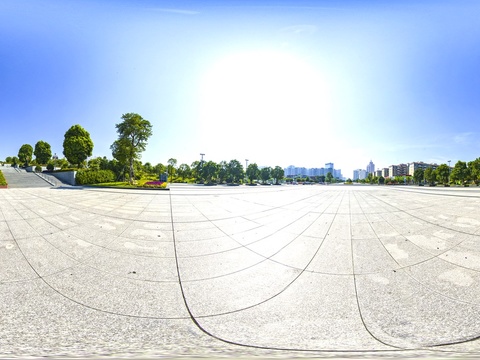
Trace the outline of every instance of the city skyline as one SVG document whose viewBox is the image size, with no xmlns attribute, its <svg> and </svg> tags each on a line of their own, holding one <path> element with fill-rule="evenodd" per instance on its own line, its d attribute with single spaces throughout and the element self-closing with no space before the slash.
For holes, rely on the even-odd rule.
<svg viewBox="0 0 480 360">
<path fill-rule="evenodd" d="M 2 0 L 0 4 L 0 67 L 3 71 L 0 98 L 3 137 L 0 146 L 0 160 L 17 155 L 21 146 L 43 140 L 52 145 L 52 151 L 62 158 L 64 133 L 73 125 L 79 124 L 89 132 L 94 143 L 93 156 L 112 157 L 110 147 L 117 137 L 115 126 L 126 112 L 136 112 L 153 124 L 153 134 L 140 161 L 165 164 L 170 157 L 189 165 L 204 153 L 206 159 L 217 162 L 234 159 L 270 166 L 312 165 L 333 159 L 346 175 L 373 158 L 380 168 L 412 158 L 431 163 L 470 161 L 480 156 L 480 115 L 478 66 L 480 27 L 476 14 L 480 13 L 480 3 L 467 0 L 450 1 L 410 0 L 399 2 L 368 0 L 333 2 L 329 0 L 283 1 L 245 1 L 231 6 L 217 0 L 168 2 L 157 0 Z"/>
</svg>

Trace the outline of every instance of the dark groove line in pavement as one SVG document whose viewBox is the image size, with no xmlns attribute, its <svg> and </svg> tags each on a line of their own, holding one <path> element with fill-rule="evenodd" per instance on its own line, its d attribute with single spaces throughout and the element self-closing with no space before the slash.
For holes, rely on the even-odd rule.
<svg viewBox="0 0 480 360">
<path fill-rule="evenodd" d="M 355 261 L 354 244 L 352 228 L 352 219 L 350 213 L 349 222 L 350 244 L 351 250 L 352 276 L 358 313 L 364 328 L 369 335 L 378 342 L 388 347 L 391 347 L 400 350 L 407 350 L 407 349 L 390 344 L 380 339 L 374 335 L 367 325 L 365 321 L 360 303 L 358 292 L 357 277 L 355 267 Z M 349 192 L 349 208 L 351 207 L 350 194 Z M 358 205 L 361 207 L 361 204 Z"/>
<path fill-rule="evenodd" d="M 138 315 L 126 314 L 121 313 L 102 309 L 83 303 L 70 297 L 59 290 L 49 283 L 46 279 L 54 274 L 48 274 L 47 276 L 43 276 L 37 271 L 23 251 L 19 245 L 14 235 L 11 231 L 9 224 L 7 223 L 10 233 L 23 257 L 32 270 L 36 273 L 38 277 L 29 281 L 33 281 L 39 279 L 55 292 L 64 298 L 76 304 L 89 309 L 108 314 L 121 316 L 126 317 L 148 319 L 165 320 L 169 320 L 186 319 L 186 317 L 164 317 L 142 316 Z M 87 264 L 81 264 L 92 268 L 97 271 L 109 274 L 108 272 L 104 272 L 99 269 L 91 267 Z M 73 266 L 66 269 L 56 272 L 59 273 L 64 272 L 69 269 L 73 268 Z M 109 275 L 116 276 L 115 274 L 111 274 Z M 134 279 L 128 278 L 131 280 L 136 280 Z M 137 281 L 143 281 L 142 279 Z"/>
<path fill-rule="evenodd" d="M 432 288 L 418 279 L 408 272 L 405 272 L 405 274 L 420 285 L 425 289 L 430 292 L 438 295 L 457 303 L 466 303 L 466 304 L 478 306 L 479 304 L 464 301 L 450 297 Z M 461 340 L 444 342 L 438 344 L 428 345 L 431 347 L 435 347 L 461 344 L 478 340 L 480 339 L 480 333 L 477 335 L 475 335 L 466 339 Z M 453 248 L 458 247 L 463 241 L 462 241 L 451 248 L 446 250 L 446 252 Z M 419 218 L 405 211 L 409 215 L 415 218 L 419 219 Z M 447 262 L 455 266 L 459 266 L 457 264 L 451 263 L 445 260 Z M 448 229 L 449 228 L 438 225 L 437 226 Z M 378 197 L 377 200 L 382 201 Z M 390 257 L 392 255 L 385 249 L 389 253 Z M 439 258 L 441 260 L 445 259 Z M 473 270 L 468 268 L 466 269 Z M 422 261 L 422 263 L 426 261 Z M 388 225 L 392 226 L 391 224 Z"/>
</svg>

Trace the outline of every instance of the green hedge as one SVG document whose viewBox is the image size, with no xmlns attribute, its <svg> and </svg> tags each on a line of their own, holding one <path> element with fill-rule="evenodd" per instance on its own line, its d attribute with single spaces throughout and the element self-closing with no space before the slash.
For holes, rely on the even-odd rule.
<svg viewBox="0 0 480 360">
<path fill-rule="evenodd" d="M 7 184 L 6 180 L 2 172 L 0 170 L 0 186 L 6 186 Z"/>
<path fill-rule="evenodd" d="M 106 183 L 112 182 L 116 179 L 114 173 L 110 170 L 79 170 L 76 174 L 75 180 L 78 185 Z"/>
</svg>

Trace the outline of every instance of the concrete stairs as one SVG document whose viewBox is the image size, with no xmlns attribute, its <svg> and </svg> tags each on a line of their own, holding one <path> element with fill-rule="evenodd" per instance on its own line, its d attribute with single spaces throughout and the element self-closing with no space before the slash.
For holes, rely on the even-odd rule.
<svg viewBox="0 0 480 360">
<path fill-rule="evenodd" d="M 8 184 L 8 188 L 44 188 L 53 187 L 53 185 L 34 173 L 27 172 L 23 169 L 18 169 L 8 166 L 0 166 L 0 170 L 1 170 Z"/>
</svg>

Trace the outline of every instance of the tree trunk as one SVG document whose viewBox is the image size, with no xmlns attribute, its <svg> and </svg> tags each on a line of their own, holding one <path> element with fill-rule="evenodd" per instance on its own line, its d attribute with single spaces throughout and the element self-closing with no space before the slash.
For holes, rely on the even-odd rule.
<svg viewBox="0 0 480 360">
<path fill-rule="evenodd" d="M 130 161 L 129 178 L 129 183 L 132 184 L 133 184 L 133 179 L 134 175 L 133 168 L 133 158 L 131 158 Z"/>
</svg>

